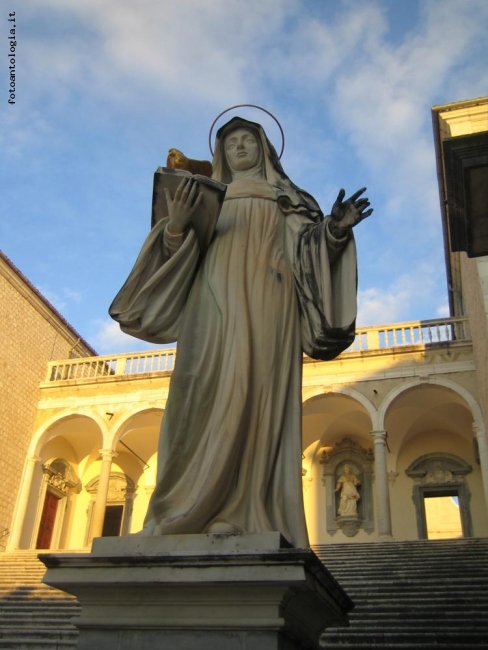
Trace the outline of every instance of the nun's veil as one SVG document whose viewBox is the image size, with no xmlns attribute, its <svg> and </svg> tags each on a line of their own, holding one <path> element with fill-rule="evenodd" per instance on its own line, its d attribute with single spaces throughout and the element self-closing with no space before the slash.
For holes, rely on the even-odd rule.
<svg viewBox="0 0 488 650">
<path fill-rule="evenodd" d="M 320 207 L 311 195 L 297 187 L 286 175 L 274 147 L 268 139 L 261 125 L 244 119 L 240 117 L 234 117 L 217 131 L 213 164 L 213 178 L 227 184 L 232 182 L 231 170 L 228 166 L 223 145 L 226 135 L 238 128 L 246 128 L 255 134 L 263 152 L 265 177 L 269 184 L 276 189 L 276 199 L 283 213 L 297 212 L 306 215 L 314 221 L 320 221 L 323 217 Z"/>
</svg>

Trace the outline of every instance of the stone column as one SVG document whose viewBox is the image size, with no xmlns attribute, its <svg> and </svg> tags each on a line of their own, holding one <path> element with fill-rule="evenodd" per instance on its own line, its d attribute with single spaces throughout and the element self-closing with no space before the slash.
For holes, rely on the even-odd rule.
<svg viewBox="0 0 488 650">
<path fill-rule="evenodd" d="M 112 460 L 117 454 L 110 449 L 102 449 L 100 452 L 102 460 L 96 499 L 93 507 L 90 530 L 89 542 L 96 537 L 100 537 L 102 533 L 106 507 L 106 502 L 108 493 L 111 470 Z"/>
<path fill-rule="evenodd" d="M 387 432 L 383 430 L 371 432 L 374 442 L 374 459 L 378 514 L 378 534 L 381 539 L 392 539 L 389 487 L 386 454 L 386 442 Z"/>
<path fill-rule="evenodd" d="M 41 462 L 41 458 L 33 456 L 27 458 L 22 479 L 17 505 L 12 523 L 12 527 L 7 548 L 7 550 L 14 550 L 19 548 L 20 541 L 28 504 L 31 494 L 34 473 L 37 463 Z"/>
<path fill-rule="evenodd" d="M 476 436 L 478 447 L 479 456 L 485 500 L 486 507 L 488 508 L 488 441 L 484 427 L 481 425 L 473 424 L 473 430 Z"/>
</svg>

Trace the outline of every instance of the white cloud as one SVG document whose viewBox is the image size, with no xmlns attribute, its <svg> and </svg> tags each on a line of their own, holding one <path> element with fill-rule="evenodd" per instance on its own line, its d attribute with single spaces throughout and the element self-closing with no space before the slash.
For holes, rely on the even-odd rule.
<svg viewBox="0 0 488 650">
<path fill-rule="evenodd" d="M 439 305 L 436 311 L 436 314 L 437 318 L 448 318 L 450 314 L 449 311 L 449 306 L 447 302 L 444 303 L 440 305 Z"/>
<path fill-rule="evenodd" d="M 162 2 L 143 0 L 136 4 L 128 0 L 109 0 L 101 4 L 95 0 L 86 0 L 82 3 L 69 3 L 59 0 L 38 0 L 29 2 L 33 14 L 49 11 L 58 24 L 66 23 L 68 36 L 51 38 L 44 32 L 32 37 L 28 44 L 30 63 L 43 83 L 52 78 L 60 84 L 50 88 L 56 93 L 62 93 L 63 81 L 81 85 L 87 94 L 117 97 L 120 102 L 143 103 L 147 95 L 156 94 L 172 102 L 186 102 L 188 108 L 201 100 L 217 106 L 230 100 L 242 100 L 259 75 L 259 63 L 269 38 L 277 32 L 285 18 L 296 4 L 294 0 L 251 0 L 241 1 L 214 0 L 203 3 L 199 0 L 166 0 Z"/>
<path fill-rule="evenodd" d="M 95 321 L 96 332 L 89 338 L 96 349 L 102 354 L 112 354 L 116 353 L 154 349 L 163 347 L 151 344 L 137 339 L 122 332 L 117 321 L 108 320 L 99 320 Z"/>
<path fill-rule="evenodd" d="M 407 34 L 401 44 L 394 46 L 387 38 L 385 17 L 378 3 L 345 3 L 339 24 L 322 24 L 316 27 L 322 34 L 321 38 L 310 38 L 304 55 L 297 48 L 291 65 L 302 73 L 297 82 L 307 89 L 314 83 L 317 100 L 323 101 L 344 140 L 344 147 L 354 153 L 389 198 L 388 217 L 394 219 L 403 216 L 408 209 L 433 228 L 438 225 L 438 203 L 435 184 L 430 107 L 440 101 L 453 101 L 466 98 L 450 95 L 451 78 L 466 61 L 474 44 L 485 38 L 488 15 L 488 4 L 483 0 L 446 0 L 441 3 L 430 0 L 422 4 L 425 16 L 415 33 Z M 470 59 L 470 78 L 476 77 L 473 66 L 481 78 L 487 78 L 486 57 L 482 57 L 477 65 Z"/>
<path fill-rule="evenodd" d="M 8 110 L 12 107 L 6 106 L 0 113 L 0 150 L 6 155 L 10 157 L 18 158 L 24 151 L 34 146 L 38 146 L 44 139 L 52 137 L 52 130 L 48 123 L 38 110 L 25 110 L 20 101 L 18 106 L 16 105 L 12 110 Z"/>
<path fill-rule="evenodd" d="M 410 320 L 409 315 L 413 309 L 419 314 L 419 318 L 432 318 L 434 314 L 439 318 L 447 317 L 449 312 L 445 302 L 445 292 L 439 286 L 445 281 L 438 270 L 430 264 L 424 263 L 416 266 L 408 273 L 403 274 L 386 287 L 370 287 L 358 291 L 358 316 L 357 321 L 359 326 L 400 322 Z"/>
<path fill-rule="evenodd" d="M 78 291 L 70 289 L 65 287 L 61 289 L 62 295 L 66 297 L 67 300 L 77 303 L 80 303 L 82 300 L 82 294 Z"/>
<path fill-rule="evenodd" d="M 62 313 L 63 311 L 68 309 L 70 304 L 77 303 L 81 303 L 82 299 L 82 294 L 78 291 L 65 287 L 61 287 L 55 291 L 51 290 L 51 289 L 40 286 L 39 291 L 56 309 Z"/>
</svg>

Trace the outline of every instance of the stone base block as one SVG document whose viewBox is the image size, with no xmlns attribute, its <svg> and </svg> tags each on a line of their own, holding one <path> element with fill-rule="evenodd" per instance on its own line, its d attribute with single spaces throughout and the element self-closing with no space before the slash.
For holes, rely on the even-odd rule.
<svg viewBox="0 0 488 650">
<path fill-rule="evenodd" d="M 175 650 L 294 650 L 317 647 L 320 634 L 330 625 L 347 625 L 347 614 L 353 603 L 311 550 L 290 548 L 278 533 L 256 534 L 191 535 L 152 537 L 99 538 L 94 541 L 91 554 L 43 554 L 39 556 L 48 568 L 43 582 L 76 596 L 81 604 L 81 616 L 74 621 L 80 632 L 78 650 Z"/>
</svg>

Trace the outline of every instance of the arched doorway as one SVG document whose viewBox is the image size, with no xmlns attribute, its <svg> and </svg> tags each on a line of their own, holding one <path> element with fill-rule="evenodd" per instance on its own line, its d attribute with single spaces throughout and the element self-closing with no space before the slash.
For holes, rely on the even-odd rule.
<svg viewBox="0 0 488 650">
<path fill-rule="evenodd" d="M 58 458 L 43 466 L 44 481 L 43 485 L 44 499 L 39 521 L 36 543 L 34 548 L 41 549 L 48 549 L 58 546 L 68 502 L 70 492 L 79 490 L 80 482 L 69 462 L 63 458 Z"/>
</svg>

